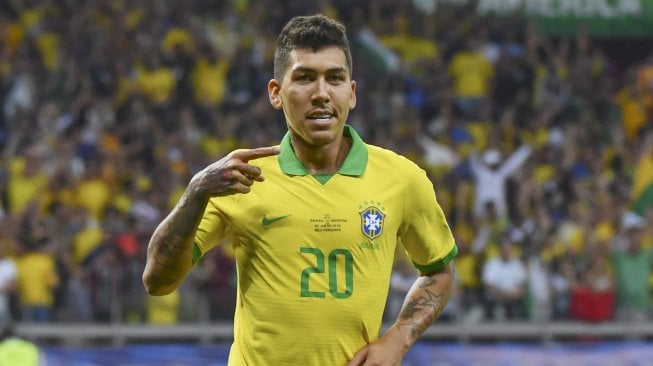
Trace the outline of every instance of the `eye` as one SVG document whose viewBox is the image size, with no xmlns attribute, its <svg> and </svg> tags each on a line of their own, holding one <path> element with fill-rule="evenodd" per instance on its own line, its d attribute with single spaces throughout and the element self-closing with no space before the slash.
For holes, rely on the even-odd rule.
<svg viewBox="0 0 653 366">
<path fill-rule="evenodd" d="M 339 83 L 344 82 L 345 79 L 343 75 L 337 74 L 327 75 L 327 81 L 331 83 Z"/>
<path fill-rule="evenodd" d="M 303 82 L 308 82 L 312 80 L 310 76 L 307 74 L 300 74 L 295 77 L 295 80 Z"/>
</svg>

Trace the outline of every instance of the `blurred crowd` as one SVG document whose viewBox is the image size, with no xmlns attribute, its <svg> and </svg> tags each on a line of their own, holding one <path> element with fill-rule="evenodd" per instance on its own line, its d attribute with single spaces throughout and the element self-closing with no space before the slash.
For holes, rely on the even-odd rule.
<svg viewBox="0 0 653 366">
<path fill-rule="evenodd" d="M 653 58 L 616 63 L 583 29 L 568 37 L 549 37 L 525 20 L 476 15 L 472 5 L 442 5 L 433 0 L 289 1 L 253 0 L 126 1 L 12 0 L 0 7 L 0 320 L 44 322 L 119 322 L 163 324 L 231 319 L 235 300 L 235 267 L 228 245 L 208 252 L 179 290 L 165 297 L 146 297 L 141 280 L 147 243 L 153 229 L 176 202 L 192 174 L 235 148 L 275 145 L 286 130 L 282 114 L 269 106 L 265 85 L 271 77 L 276 35 L 290 16 L 321 12 L 346 23 L 352 44 L 358 103 L 349 120 L 367 142 L 392 149 L 416 161 L 432 178 L 460 250 L 456 263 L 458 290 L 444 317 L 452 321 L 473 322 L 506 319 L 541 321 L 571 319 L 593 321 L 649 319 L 653 257 L 653 139 L 649 132 L 653 117 Z M 391 320 L 416 274 L 399 251 L 390 289 L 387 316 Z"/>
</svg>

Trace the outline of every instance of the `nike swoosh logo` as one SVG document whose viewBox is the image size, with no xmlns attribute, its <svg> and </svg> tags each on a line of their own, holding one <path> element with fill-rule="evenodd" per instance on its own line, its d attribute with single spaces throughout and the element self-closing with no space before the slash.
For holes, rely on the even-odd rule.
<svg viewBox="0 0 653 366">
<path fill-rule="evenodd" d="M 291 216 L 291 214 L 286 215 L 282 216 L 268 218 L 267 216 L 264 216 L 261 221 L 261 223 L 264 227 L 269 225 L 273 223 Z"/>
</svg>

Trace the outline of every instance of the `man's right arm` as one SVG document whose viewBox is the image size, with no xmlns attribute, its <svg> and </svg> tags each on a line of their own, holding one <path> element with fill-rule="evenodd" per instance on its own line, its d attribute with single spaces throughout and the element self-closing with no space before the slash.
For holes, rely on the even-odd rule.
<svg viewBox="0 0 653 366">
<path fill-rule="evenodd" d="M 204 213 L 209 197 L 196 193 L 197 189 L 191 183 L 182 197 L 170 214 L 159 224 L 151 238 L 147 250 L 147 261 L 143 276 L 143 282 L 149 294 L 158 296 L 169 294 L 177 288 L 192 266 L 192 251 L 195 234 Z"/>
<path fill-rule="evenodd" d="M 195 234 L 200 223 L 207 205 L 211 197 L 248 193 L 255 181 L 262 182 L 264 178 L 259 167 L 247 163 L 252 159 L 279 154 L 281 149 L 277 146 L 244 150 L 237 150 L 208 166 L 193 177 L 181 199 L 167 217 L 157 227 L 150 240 L 147 251 L 147 260 L 143 276 L 143 282 L 149 294 L 159 296 L 171 293 L 179 286 L 192 266 L 192 256 Z"/>
</svg>

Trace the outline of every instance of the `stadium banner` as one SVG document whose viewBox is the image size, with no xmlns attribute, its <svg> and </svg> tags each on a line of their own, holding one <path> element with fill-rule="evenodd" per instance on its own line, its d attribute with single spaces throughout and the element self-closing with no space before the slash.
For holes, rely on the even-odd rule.
<svg viewBox="0 0 653 366">
<path fill-rule="evenodd" d="M 552 35 L 576 35 L 581 29 L 591 36 L 608 38 L 615 37 L 647 37 L 653 35 L 653 0 L 471 0 L 476 2 L 476 11 L 480 14 L 502 16 L 523 16 L 534 20 L 542 32 Z"/>
</svg>

